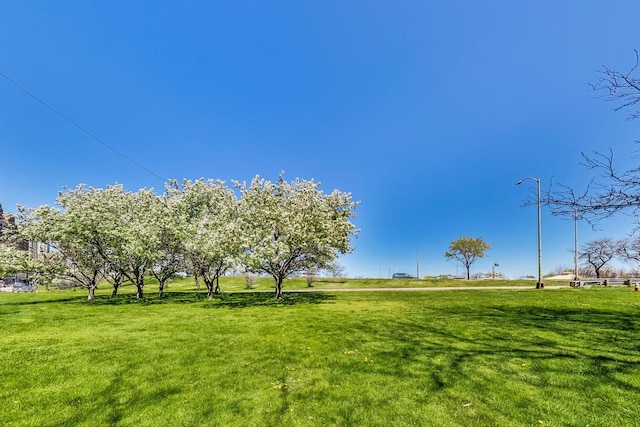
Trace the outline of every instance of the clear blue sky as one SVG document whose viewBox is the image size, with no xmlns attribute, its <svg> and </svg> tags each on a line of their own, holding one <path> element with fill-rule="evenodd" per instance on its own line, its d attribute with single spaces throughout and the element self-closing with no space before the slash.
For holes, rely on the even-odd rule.
<svg viewBox="0 0 640 427">
<path fill-rule="evenodd" d="M 544 190 L 551 181 L 580 186 L 592 175 L 579 165 L 581 152 L 613 148 L 621 166 L 633 165 L 634 140 L 640 138 L 640 121 L 628 121 L 588 88 L 603 64 L 625 70 L 634 63 L 634 49 L 640 49 L 640 4 L 637 0 L 604 2 L 592 0 L 478 1 L 154 1 L 66 2 L 0 0 L 0 71 L 144 169 L 102 145 L 0 77 L 0 200 L 6 211 L 15 212 L 15 205 L 53 204 L 58 190 L 84 183 L 100 188 L 118 181 L 131 191 L 144 187 L 162 188 L 163 178 L 211 178 L 249 180 L 257 174 L 272 180 L 284 169 L 286 178 L 317 179 L 327 192 L 337 187 L 361 201 L 355 223 L 363 230 L 354 243 L 355 253 L 340 260 L 350 276 L 374 277 L 416 270 L 416 248 L 420 254 L 420 275 L 456 273 L 456 264 L 443 258 L 449 242 L 461 236 L 482 237 L 494 247 L 473 271 L 490 271 L 493 264 L 510 277 L 536 273 L 536 208 L 521 206 L 535 189 L 535 182 L 513 185 L 523 177 L 540 177 Z M 573 224 L 543 211 L 543 272 L 573 263 Z M 624 237 L 632 228 L 631 218 L 620 216 L 601 224 L 597 232 L 581 223 L 581 242 L 598 237 Z"/>
</svg>

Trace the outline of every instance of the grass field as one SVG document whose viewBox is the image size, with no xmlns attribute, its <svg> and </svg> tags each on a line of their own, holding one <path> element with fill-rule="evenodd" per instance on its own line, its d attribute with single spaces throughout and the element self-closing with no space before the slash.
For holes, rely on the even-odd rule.
<svg viewBox="0 0 640 427">
<path fill-rule="evenodd" d="M 640 424 L 640 293 L 628 288 L 542 290 L 469 290 L 430 292 L 337 292 L 289 293 L 278 303 L 269 292 L 235 293 L 244 287 L 244 282 L 224 279 L 223 294 L 209 301 L 187 280 L 171 284 L 164 300 L 157 299 L 153 285 L 146 289 L 146 300 L 137 303 L 129 286 L 114 300 L 106 287 L 98 292 L 96 300 L 88 303 L 84 291 L 42 291 L 36 294 L 0 294 L 0 425 L 14 426 L 105 425 L 134 426 L 285 426 L 632 426 Z M 302 282 L 291 281 L 284 288 L 306 287 Z M 271 286 L 265 281 L 257 289 Z"/>
</svg>

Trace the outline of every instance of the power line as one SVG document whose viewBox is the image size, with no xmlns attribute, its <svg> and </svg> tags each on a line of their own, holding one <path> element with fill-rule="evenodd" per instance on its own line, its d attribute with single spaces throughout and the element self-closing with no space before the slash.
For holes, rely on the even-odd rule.
<svg viewBox="0 0 640 427">
<path fill-rule="evenodd" d="M 92 139 L 116 154 L 148 173 L 166 182 L 167 179 L 157 174 L 144 166 L 135 160 L 129 157 L 103 141 L 69 117 L 59 111 L 31 92 L 0 71 L 0 75 L 23 92 L 71 124 L 80 130 Z"/>
</svg>

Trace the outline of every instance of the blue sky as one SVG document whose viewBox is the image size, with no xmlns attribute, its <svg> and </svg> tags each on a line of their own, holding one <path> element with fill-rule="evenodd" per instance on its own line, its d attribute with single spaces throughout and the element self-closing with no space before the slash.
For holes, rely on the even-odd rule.
<svg viewBox="0 0 640 427">
<path fill-rule="evenodd" d="M 640 126 L 589 90 L 603 64 L 625 70 L 634 63 L 634 49 L 640 49 L 640 3 L 633 1 L 404 1 L 264 1 L 166 2 L 156 1 L 66 2 L 0 0 L 0 71 L 145 170 L 90 137 L 0 77 L 0 201 L 6 211 L 15 212 L 15 205 L 53 204 L 58 190 L 84 183 L 100 188 L 118 181 L 130 190 L 146 187 L 161 189 L 165 178 L 211 178 L 249 180 L 257 174 L 274 180 L 282 170 L 287 177 L 319 180 L 327 193 L 336 187 L 361 201 L 355 222 L 362 231 L 354 241 L 355 253 L 340 259 L 350 276 L 379 277 L 395 272 L 416 272 L 416 248 L 420 255 L 420 275 L 456 273 L 456 263 L 443 258 L 449 243 L 460 236 L 482 237 L 494 247 L 473 269 L 487 272 L 495 262 L 508 277 L 537 273 L 536 208 L 521 206 L 535 191 L 535 182 L 514 185 L 520 178 L 539 177 L 544 190 L 552 181 L 578 186 L 587 182 L 592 174 L 579 165 L 581 152 L 613 149 L 620 167 L 635 165 L 632 155 Z M 573 264 L 573 224 L 543 210 L 543 272 Z M 600 224 L 597 231 L 581 223 L 580 242 L 600 237 L 624 238 L 633 228 L 631 218 L 621 215 Z"/>
</svg>

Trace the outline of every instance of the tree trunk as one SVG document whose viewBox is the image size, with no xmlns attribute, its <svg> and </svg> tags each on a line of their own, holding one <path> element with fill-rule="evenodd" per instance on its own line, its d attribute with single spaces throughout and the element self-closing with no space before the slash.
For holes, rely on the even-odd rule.
<svg viewBox="0 0 640 427">
<path fill-rule="evenodd" d="M 221 292 L 219 285 L 219 276 L 216 276 L 216 281 L 215 294 L 220 294 Z"/>
<path fill-rule="evenodd" d="M 88 288 L 88 296 L 87 298 L 89 301 L 94 300 L 95 294 L 95 290 L 96 286 L 92 285 L 91 284 Z"/>
<path fill-rule="evenodd" d="M 115 297 L 117 296 L 118 289 L 119 287 L 119 285 L 114 284 L 113 287 L 112 291 L 112 295 L 110 296 Z"/>
<path fill-rule="evenodd" d="M 163 296 L 163 295 L 165 284 L 164 280 L 159 280 L 159 298 L 162 298 Z"/>
<path fill-rule="evenodd" d="M 277 278 L 275 281 L 276 286 L 275 287 L 275 295 L 276 299 L 281 299 L 282 297 L 282 278 Z"/>
<path fill-rule="evenodd" d="M 207 290 L 207 299 L 211 300 L 214 294 L 214 288 L 213 281 L 211 278 L 207 278 L 207 276 L 202 276 L 203 280 L 205 283 Z"/>
<path fill-rule="evenodd" d="M 143 289 L 144 285 L 142 284 L 140 285 L 135 285 L 137 286 L 136 299 L 138 300 L 142 300 L 143 298 Z"/>
<path fill-rule="evenodd" d="M 196 288 L 199 292 L 200 288 L 200 282 L 199 277 L 196 273 L 194 276 L 195 286 L 196 284 Z"/>
</svg>

